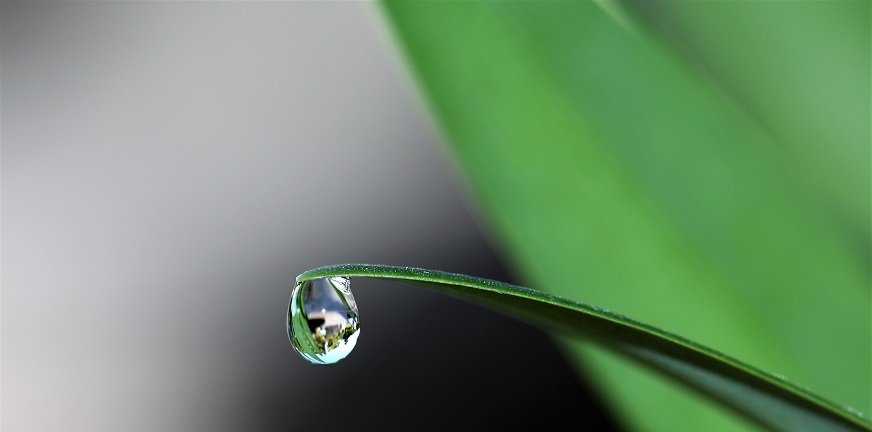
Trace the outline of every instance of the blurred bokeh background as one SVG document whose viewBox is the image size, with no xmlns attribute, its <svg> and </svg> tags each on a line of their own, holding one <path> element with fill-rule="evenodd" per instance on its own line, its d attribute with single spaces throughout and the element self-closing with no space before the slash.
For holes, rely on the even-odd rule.
<svg viewBox="0 0 872 432">
<path fill-rule="evenodd" d="M 357 262 L 427 267 L 520 283 L 618 312 L 690 338 L 798 383 L 841 405 L 869 412 L 872 233 L 870 226 L 870 2 L 654 2 L 603 0 L 554 2 L 147 2 L 2 3 L 0 9 L 0 136 L 2 140 L 2 426 L 9 430 L 289 430 L 338 425 L 360 429 L 490 429 L 533 421 L 541 428 L 745 432 L 756 427 L 700 397 L 580 341 L 555 341 L 540 331 L 477 306 L 397 284 L 354 281 L 363 330 L 356 352 L 336 367 L 311 366 L 294 353 L 284 332 L 287 301 L 296 274 L 326 264 Z"/>
<path fill-rule="evenodd" d="M 337 367 L 313 367 L 296 355 L 286 339 L 284 318 L 294 277 L 308 268 L 347 261 L 422 266 L 512 281 L 472 208 L 374 4 L 346 2 L 86 3 L 4 2 L 0 8 L 0 100 L 2 127 L 2 429 L 8 431 L 302 430 L 314 427 L 446 429 L 496 427 L 530 419 L 556 426 L 565 421 L 608 428 L 610 420 L 552 341 L 539 331 L 476 306 L 403 286 L 360 281 L 352 286 L 361 308 L 362 335 L 355 353 Z M 433 408 L 451 408 L 452 415 L 439 415 Z"/>
</svg>

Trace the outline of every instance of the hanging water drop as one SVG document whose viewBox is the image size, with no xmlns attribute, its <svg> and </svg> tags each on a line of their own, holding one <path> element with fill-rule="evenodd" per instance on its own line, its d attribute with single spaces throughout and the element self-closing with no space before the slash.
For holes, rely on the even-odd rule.
<svg viewBox="0 0 872 432">
<path fill-rule="evenodd" d="M 332 277 L 308 280 L 297 284 L 293 290 L 289 306 L 287 319 L 288 335 L 293 346 L 300 355 L 315 364 L 333 364 L 347 357 L 355 346 L 360 332 L 359 327 L 358 309 L 354 298 L 350 290 L 350 279 L 343 277 Z"/>
</svg>

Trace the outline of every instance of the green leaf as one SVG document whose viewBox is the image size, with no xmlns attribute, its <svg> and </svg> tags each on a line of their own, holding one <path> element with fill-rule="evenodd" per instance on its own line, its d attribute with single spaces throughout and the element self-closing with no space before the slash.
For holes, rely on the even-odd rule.
<svg viewBox="0 0 872 432">
<path fill-rule="evenodd" d="M 857 106 L 856 96 L 846 101 L 824 98 L 831 116 L 811 119 L 802 105 L 808 98 L 769 97 L 749 73 L 729 87 L 720 83 L 735 70 L 714 74 L 680 54 L 691 51 L 675 49 L 627 20 L 615 21 L 621 9 L 606 10 L 588 1 L 528 2 L 472 2 L 385 2 L 386 14 L 494 237 L 521 279 L 548 292 L 616 309 L 663 328 L 677 329 L 690 338 L 768 370 L 787 375 L 833 400 L 866 410 L 870 408 L 870 238 L 864 222 L 869 220 L 868 155 L 854 150 L 868 122 L 830 120 Z M 619 417 L 631 428 L 657 430 L 743 430 L 749 428 L 652 375 L 641 373 L 621 359 L 584 344 L 569 342 L 584 367 L 619 410 Z M 796 2 L 767 2 L 784 19 L 814 28 L 817 15 L 776 5 Z M 744 27 L 735 28 L 721 22 L 723 44 L 736 43 L 736 58 L 745 44 L 766 44 L 767 40 L 741 40 Z M 869 18 L 869 2 L 831 2 L 840 16 Z M 780 84 L 779 95 L 802 92 L 819 81 L 803 81 L 802 69 Z M 858 50 L 823 44 L 828 55 L 852 55 Z M 816 120 L 851 130 L 827 135 L 832 128 L 808 126 Z M 860 88 L 847 87 L 869 101 L 868 73 Z M 852 136 L 846 155 L 840 155 L 840 140 Z M 813 128 L 815 138 L 797 138 Z M 756 2 L 743 2 L 751 14 Z M 678 5 L 690 2 L 645 2 Z M 740 87 L 743 96 L 729 92 Z"/>
<path fill-rule="evenodd" d="M 636 17 L 637 22 L 665 40 L 690 66 L 696 68 L 743 107 L 778 143 L 791 152 L 806 173 L 804 186 L 808 197 L 844 219 L 844 224 L 860 236 L 869 236 L 869 176 L 871 116 L 870 91 L 872 36 L 870 22 L 872 3 L 867 1 L 841 0 L 837 2 L 819 1 L 764 2 L 683 2 L 677 1 L 655 2 L 625 1 L 626 11 Z"/>
<path fill-rule="evenodd" d="M 528 288 L 476 277 L 418 268 L 360 264 L 342 264 L 322 267 L 307 271 L 297 277 L 297 283 L 319 278 L 342 277 L 365 277 L 392 280 L 420 286 L 474 301 L 539 325 L 548 330 L 556 330 L 587 339 L 656 371 L 665 374 L 759 423 L 774 430 L 795 431 L 843 431 L 872 430 L 872 425 L 856 415 L 794 384 L 682 337 L 608 311 Z"/>
</svg>

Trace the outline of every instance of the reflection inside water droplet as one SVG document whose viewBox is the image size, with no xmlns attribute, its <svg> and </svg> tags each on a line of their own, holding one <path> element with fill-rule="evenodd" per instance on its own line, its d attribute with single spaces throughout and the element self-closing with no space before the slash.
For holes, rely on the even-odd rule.
<svg viewBox="0 0 872 432">
<path fill-rule="evenodd" d="M 343 277 L 334 277 L 309 280 L 296 285 L 291 296 L 287 318 L 288 334 L 292 344 L 297 352 L 312 363 L 319 364 L 333 364 L 347 357 L 353 349 L 360 333 L 359 328 L 358 308 L 350 289 L 350 279 Z"/>
</svg>

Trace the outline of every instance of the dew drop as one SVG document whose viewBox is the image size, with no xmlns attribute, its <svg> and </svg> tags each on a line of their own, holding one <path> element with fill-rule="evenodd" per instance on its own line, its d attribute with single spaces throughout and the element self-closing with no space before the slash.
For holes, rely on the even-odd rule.
<svg viewBox="0 0 872 432">
<path fill-rule="evenodd" d="M 360 333 L 359 324 L 358 307 L 350 289 L 350 279 L 343 277 L 332 277 L 308 280 L 297 284 L 292 293 L 287 318 L 288 336 L 295 350 L 306 359 L 315 364 L 333 364 L 347 357 L 355 346 Z"/>
<path fill-rule="evenodd" d="M 862 412 L 851 406 L 844 406 L 845 410 L 858 417 L 862 418 L 865 416 Z"/>
</svg>

